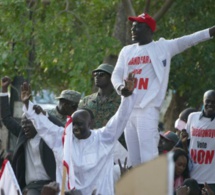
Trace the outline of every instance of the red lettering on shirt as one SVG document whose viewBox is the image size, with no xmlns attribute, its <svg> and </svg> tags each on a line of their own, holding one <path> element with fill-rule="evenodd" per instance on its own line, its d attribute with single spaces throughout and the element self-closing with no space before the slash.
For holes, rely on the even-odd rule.
<svg viewBox="0 0 215 195">
<path fill-rule="evenodd" d="M 203 163 L 205 156 L 205 151 L 204 150 L 200 150 L 198 151 L 197 160 L 199 164 L 203 164 Z"/>
<path fill-rule="evenodd" d="M 134 87 L 135 88 L 139 88 L 137 89 L 141 90 L 144 89 L 142 90 L 147 90 L 148 88 L 148 86 L 149 78 L 135 78 Z"/>
<path fill-rule="evenodd" d="M 141 74 L 142 73 L 142 69 L 136 69 L 132 71 L 134 74 Z"/>
<path fill-rule="evenodd" d="M 201 150 L 191 149 L 191 157 L 194 163 L 201 164 L 211 164 L 214 157 L 214 150 Z"/>
<path fill-rule="evenodd" d="M 149 79 L 147 78 L 143 79 L 145 78 L 139 78 L 139 84 L 138 89 L 144 89 L 144 90 L 148 89 L 148 83 Z"/>
<path fill-rule="evenodd" d="M 133 62 L 133 58 L 129 61 L 128 65 L 133 65 L 134 63 Z"/>
<path fill-rule="evenodd" d="M 203 137 L 214 138 L 215 136 L 215 129 L 197 129 L 199 128 L 192 127 L 192 136 L 199 137 Z"/>
<path fill-rule="evenodd" d="M 138 65 L 142 64 L 151 63 L 150 57 L 148 56 L 141 56 L 139 57 L 134 57 L 129 61 L 128 65 Z"/>
<path fill-rule="evenodd" d="M 214 150 L 210 151 L 207 150 L 206 153 L 205 164 L 211 164 L 212 162 L 212 160 L 214 156 Z"/>
<path fill-rule="evenodd" d="M 137 86 L 138 80 L 137 78 L 134 78 L 134 88 L 138 87 Z"/>
</svg>

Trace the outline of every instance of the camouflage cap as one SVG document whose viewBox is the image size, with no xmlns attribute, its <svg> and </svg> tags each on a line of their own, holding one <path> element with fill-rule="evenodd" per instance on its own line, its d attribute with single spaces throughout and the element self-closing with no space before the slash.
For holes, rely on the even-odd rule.
<svg viewBox="0 0 215 195">
<path fill-rule="evenodd" d="M 73 90 L 63 90 L 58 98 L 57 96 L 56 99 L 64 99 L 77 103 L 79 103 L 81 96 L 82 95 L 78 92 Z"/>
<path fill-rule="evenodd" d="M 102 71 L 106 72 L 110 74 L 112 74 L 113 70 L 114 70 L 114 66 L 109 64 L 102 64 L 100 65 L 94 70 L 92 72 Z"/>
</svg>

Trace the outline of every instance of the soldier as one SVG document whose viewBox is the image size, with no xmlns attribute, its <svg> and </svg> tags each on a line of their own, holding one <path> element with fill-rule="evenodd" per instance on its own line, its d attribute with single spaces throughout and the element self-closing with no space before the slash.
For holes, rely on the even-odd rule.
<svg viewBox="0 0 215 195">
<path fill-rule="evenodd" d="M 81 95 L 79 92 L 72 90 L 63 90 L 60 95 L 60 96 L 55 98 L 59 100 L 59 101 L 58 105 L 53 109 L 49 110 L 45 110 L 51 115 L 54 116 L 61 121 L 64 126 L 66 124 L 67 116 L 71 116 L 72 113 L 77 110 L 78 104 L 81 97 Z"/>
<path fill-rule="evenodd" d="M 114 66 L 107 64 L 101 64 L 94 70 L 92 72 L 94 79 L 95 86 L 99 88 L 97 92 L 87 96 L 83 98 L 80 102 L 78 107 L 81 108 L 87 108 L 91 110 L 93 112 L 94 116 L 94 123 L 92 127 L 92 128 L 97 129 L 106 125 L 107 121 L 114 115 L 118 108 L 119 107 L 121 98 L 120 97 L 115 91 L 112 84 L 111 80 L 111 76 L 114 68 Z M 126 147 L 124 137 L 124 135 L 122 135 L 119 140 L 121 144 L 125 147 Z"/>
</svg>

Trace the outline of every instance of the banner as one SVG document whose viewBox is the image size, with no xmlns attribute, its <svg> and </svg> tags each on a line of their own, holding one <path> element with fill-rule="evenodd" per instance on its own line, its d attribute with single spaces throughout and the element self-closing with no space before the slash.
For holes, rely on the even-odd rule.
<svg viewBox="0 0 215 195">
<path fill-rule="evenodd" d="M 70 190 L 75 188 L 75 184 L 74 169 L 72 159 L 72 143 L 73 139 L 72 122 L 72 118 L 69 116 L 67 116 L 67 124 L 66 122 L 63 138 L 63 144 L 64 148 L 63 163 L 64 171 L 63 175 L 62 188 L 62 190 L 65 183 L 66 181 L 67 188 L 70 189 Z"/>
<path fill-rule="evenodd" d="M 11 166 L 10 162 L 6 159 L 3 163 L 0 172 L 0 195 L 22 195 L 22 194 L 17 181 L 15 175 Z"/>
</svg>

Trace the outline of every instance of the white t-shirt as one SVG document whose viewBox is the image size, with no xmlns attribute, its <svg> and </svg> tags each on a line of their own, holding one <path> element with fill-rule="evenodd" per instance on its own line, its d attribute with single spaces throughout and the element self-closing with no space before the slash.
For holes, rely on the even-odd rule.
<svg viewBox="0 0 215 195">
<path fill-rule="evenodd" d="M 157 41 L 153 41 L 150 43 L 145 45 L 139 46 L 138 43 L 133 44 L 123 47 L 119 54 L 118 59 L 111 78 L 112 83 L 118 94 L 121 94 L 120 87 L 125 85 L 124 80 L 128 77 L 129 69 L 133 66 L 137 66 L 131 64 L 138 64 L 144 62 L 150 62 L 147 60 L 147 56 L 150 56 L 150 60 L 152 63 L 153 69 L 155 72 L 155 79 L 153 79 L 153 74 L 151 80 L 150 75 L 145 75 L 148 77 L 141 77 L 146 80 L 142 80 L 145 85 L 147 85 L 147 81 L 146 78 L 150 78 L 149 80 L 149 84 L 140 105 L 139 106 L 140 108 L 151 107 L 161 108 L 162 103 L 165 97 L 168 84 L 169 75 L 171 59 L 174 56 L 184 51 L 192 46 L 197 44 L 203 41 L 210 39 L 209 28 L 192 34 L 177 38 L 169 40 L 165 40 L 164 38 L 161 38 Z M 136 68 L 138 73 L 139 69 L 140 68 Z M 144 53 L 146 51 L 149 53 Z"/>
<path fill-rule="evenodd" d="M 190 143 L 189 150 L 190 156 L 193 162 L 193 168 L 190 173 L 192 178 L 196 179 L 199 184 L 203 184 L 206 182 L 210 184 L 215 184 L 215 129 L 215 120 L 214 118 L 211 122 L 211 118 L 201 117 L 200 119 L 201 112 L 194 112 L 196 113 L 191 113 L 188 118 L 187 127 L 187 131 L 189 135 L 190 139 Z"/>
<path fill-rule="evenodd" d="M 128 56 L 128 61 L 126 62 L 128 67 L 128 71 L 129 73 L 132 72 L 135 74 L 135 92 L 136 90 L 138 95 L 137 100 L 135 106 L 135 108 L 139 108 L 139 106 L 146 92 L 155 78 L 156 77 L 154 69 L 152 65 L 151 60 L 146 49 L 147 45 L 139 45 L 137 43 L 133 49 L 129 51 L 129 54 L 123 54 L 127 56 Z"/>
</svg>

